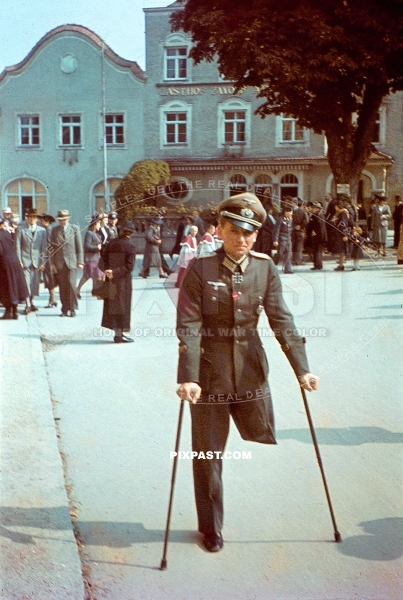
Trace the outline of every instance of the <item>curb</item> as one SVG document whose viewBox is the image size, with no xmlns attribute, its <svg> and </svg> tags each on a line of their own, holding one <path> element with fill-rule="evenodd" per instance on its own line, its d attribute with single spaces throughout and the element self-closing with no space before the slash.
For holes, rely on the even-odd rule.
<svg viewBox="0 0 403 600">
<path fill-rule="evenodd" d="M 1 436 L 0 477 L 0 510 L 1 524 L 0 528 L 1 576 L 0 598 L 6 600 L 40 599 L 45 600 L 84 600 L 84 587 L 78 550 L 71 519 L 55 425 L 41 342 L 35 319 L 31 316 L 0 322 L 0 405 L 1 413 L 0 432 Z"/>
</svg>

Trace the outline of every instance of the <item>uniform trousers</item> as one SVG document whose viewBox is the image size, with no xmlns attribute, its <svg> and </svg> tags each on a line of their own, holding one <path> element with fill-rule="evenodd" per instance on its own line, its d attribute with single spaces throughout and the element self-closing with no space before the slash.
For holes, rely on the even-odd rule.
<svg viewBox="0 0 403 600">
<path fill-rule="evenodd" d="M 275 265 L 283 264 L 283 271 L 287 272 L 291 271 L 291 263 L 292 247 L 290 239 L 282 239 L 280 238 L 275 261 Z"/>
<path fill-rule="evenodd" d="M 250 400 L 244 397 L 235 401 L 231 401 L 236 395 L 226 395 L 204 396 L 195 404 L 190 404 L 192 425 L 192 450 L 198 454 L 203 453 L 205 457 L 193 458 L 193 470 L 195 495 L 198 518 L 198 528 L 201 533 L 208 535 L 221 532 L 223 522 L 223 495 L 222 472 L 222 458 L 229 432 L 231 415 L 242 438 L 249 441 L 254 441 L 267 444 L 276 444 L 274 424 L 274 418 L 270 392 L 267 385 L 263 393 L 263 397 L 255 398 Z M 207 452 L 213 453 L 213 458 L 207 458 Z"/>
<path fill-rule="evenodd" d="M 65 265 L 61 268 L 57 268 L 57 274 L 62 312 L 66 312 L 69 310 L 76 310 L 78 306 L 76 287 L 77 269 L 70 269 Z"/>
<path fill-rule="evenodd" d="M 318 240 L 317 241 L 317 236 L 313 236 L 311 239 L 311 247 L 314 266 L 317 269 L 322 269 L 323 267 L 322 242 Z"/>
<path fill-rule="evenodd" d="M 293 230 L 292 233 L 292 263 L 296 265 L 302 264 L 303 260 L 303 248 L 305 235 L 304 231 L 300 230 Z"/>
</svg>

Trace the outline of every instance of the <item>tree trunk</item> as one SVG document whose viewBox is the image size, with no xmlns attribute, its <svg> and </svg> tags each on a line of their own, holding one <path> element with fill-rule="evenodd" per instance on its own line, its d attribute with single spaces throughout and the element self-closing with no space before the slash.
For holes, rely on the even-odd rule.
<svg viewBox="0 0 403 600">
<path fill-rule="evenodd" d="M 373 133 L 382 99 L 386 92 L 383 88 L 369 84 L 363 92 L 361 107 L 355 123 L 352 119 L 351 113 L 347 110 L 341 120 L 331 121 L 325 132 L 328 144 L 328 159 L 336 184 L 349 184 L 351 199 L 356 200 L 361 174 L 373 150 Z"/>
</svg>

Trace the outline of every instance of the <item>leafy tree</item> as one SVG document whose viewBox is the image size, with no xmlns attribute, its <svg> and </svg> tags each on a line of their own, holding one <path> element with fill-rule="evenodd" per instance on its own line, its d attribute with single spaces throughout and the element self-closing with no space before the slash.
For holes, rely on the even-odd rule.
<svg viewBox="0 0 403 600">
<path fill-rule="evenodd" d="M 170 172 L 169 165 L 164 161 L 146 159 L 133 164 L 130 170 L 123 179 L 114 196 L 116 209 L 119 213 L 119 220 L 130 219 L 133 214 L 137 212 L 141 212 L 142 208 L 148 206 L 152 207 L 159 194 L 159 186 L 164 186 L 168 181 L 170 177 Z"/>
<path fill-rule="evenodd" d="M 235 81 L 238 89 L 244 86 L 258 86 L 258 96 L 265 101 L 256 112 L 263 117 L 269 113 L 282 114 L 297 119 L 299 123 L 319 134 L 325 133 L 328 145 L 328 160 L 336 183 L 350 183 L 352 192 L 356 190 L 361 173 L 371 153 L 374 129 L 382 98 L 391 92 L 402 90 L 403 70 L 402 0 L 178 0 L 184 4 L 171 17 L 172 29 L 181 29 L 192 36 L 194 45 L 190 53 L 195 62 L 217 60 L 220 71 L 227 79 Z"/>
</svg>

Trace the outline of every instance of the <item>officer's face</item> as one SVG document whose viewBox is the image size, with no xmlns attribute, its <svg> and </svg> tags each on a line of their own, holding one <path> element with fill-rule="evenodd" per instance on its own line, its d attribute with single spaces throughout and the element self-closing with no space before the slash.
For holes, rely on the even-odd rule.
<svg viewBox="0 0 403 600">
<path fill-rule="evenodd" d="M 257 235 L 256 231 L 251 232 L 226 221 L 224 225 L 219 225 L 218 230 L 218 234 L 224 242 L 223 245 L 225 251 L 229 256 L 235 260 L 239 260 L 241 258 L 251 250 L 256 240 Z"/>
</svg>

